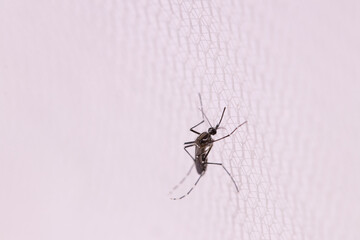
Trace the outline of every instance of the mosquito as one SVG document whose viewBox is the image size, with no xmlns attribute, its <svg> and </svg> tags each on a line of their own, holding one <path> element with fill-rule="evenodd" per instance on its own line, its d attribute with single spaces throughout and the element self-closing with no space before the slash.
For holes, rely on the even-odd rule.
<svg viewBox="0 0 360 240">
<path fill-rule="evenodd" d="M 208 162 L 208 156 L 213 146 L 213 143 L 224 139 L 230 136 L 239 128 L 247 122 L 247 120 L 235 128 L 232 132 L 225 136 L 218 139 L 213 139 L 212 136 L 216 135 L 219 128 L 225 112 L 226 108 L 224 106 L 220 120 L 217 125 L 213 128 L 203 110 L 201 97 L 200 93 L 199 95 L 203 120 L 191 128 L 190 127 L 190 131 L 198 135 L 195 141 L 185 142 L 184 145 L 184 149 L 193 160 L 193 164 L 187 174 L 180 182 L 180 183 L 173 188 L 173 191 L 181 184 L 183 183 L 187 176 L 189 176 L 192 169 L 195 164 L 197 172 L 200 176 L 195 183 L 188 192 L 180 197 L 176 198 L 169 198 L 172 200 L 178 200 L 182 199 L 191 193 L 196 186 L 199 181 L 205 173 L 208 165 L 215 165 L 220 166 L 224 169 L 231 179 L 235 186 L 238 193 L 239 189 L 234 179 L 229 172 L 223 165 L 222 163 Z M 205 119 L 209 123 L 210 127 L 207 132 L 200 133 L 194 129 L 203 123 L 204 123 Z M 194 158 L 186 148 L 195 147 L 195 156 Z"/>
</svg>

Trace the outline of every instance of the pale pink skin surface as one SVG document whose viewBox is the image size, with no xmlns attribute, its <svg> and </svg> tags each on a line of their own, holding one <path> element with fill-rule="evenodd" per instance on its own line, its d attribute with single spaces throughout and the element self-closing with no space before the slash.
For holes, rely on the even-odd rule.
<svg viewBox="0 0 360 240">
<path fill-rule="evenodd" d="M 0 240 L 95 239 L 360 239 L 359 227 L 360 113 L 360 49 L 359 4 L 355 1 L 304 1 L 300 3 L 247 1 L 234 5 L 234 1 L 220 1 L 202 6 L 201 2 L 178 3 L 141 1 L 77 2 L 67 1 L 4 1 L 0 1 Z M 219 136 L 224 135 L 244 120 L 249 121 L 234 137 L 214 146 L 210 158 L 228 166 L 239 185 L 240 193 L 236 193 L 233 184 L 221 170 L 210 167 L 196 189 L 183 201 L 170 201 L 166 193 L 184 176 L 192 161 L 182 149 L 183 142 L 193 140 L 195 136 L 187 130 L 202 119 L 198 109 L 198 92 L 202 93 L 205 109 L 211 121 L 216 122 L 224 106 L 228 107 Z M 180 195 L 191 185 L 196 177 L 195 170 L 184 188 L 173 194 Z M 205 131 L 208 126 L 201 126 L 198 131 Z"/>
</svg>

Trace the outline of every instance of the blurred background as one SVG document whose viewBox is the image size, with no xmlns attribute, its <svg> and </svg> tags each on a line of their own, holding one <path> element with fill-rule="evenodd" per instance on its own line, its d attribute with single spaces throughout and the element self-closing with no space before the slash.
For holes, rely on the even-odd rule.
<svg viewBox="0 0 360 240">
<path fill-rule="evenodd" d="M 326 1 L 322 0 L 293 2 L 279 0 L 271 1 L 150 1 L 98 0 L 84 1 L 0 1 L 0 239 L 226 239 L 360 239 L 360 206 L 360 162 L 360 79 L 360 14 L 358 1 Z M 202 119 L 198 95 L 202 95 L 204 111 L 213 125 L 219 120 L 223 107 L 228 107 L 217 137 L 224 136 L 244 121 L 249 121 L 229 138 L 214 145 L 208 160 L 222 163 L 230 171 L 239 187 L 239 194 L 227 174 L 219 167 L 209 166 L 205 175 L 189 196 L 179 201 L 170 201 L 168 193 L 187 173 L 193 162 L 183 149 L 183 143 L 197 137 L 188 130 Z M 183 195 L 194 183 L 198 175 L 194 170 L 181 187 L 173 193 L 174 197 Z M 198 126 L 198 131 L 206 131 L 209 125 Z"/>
</svg>

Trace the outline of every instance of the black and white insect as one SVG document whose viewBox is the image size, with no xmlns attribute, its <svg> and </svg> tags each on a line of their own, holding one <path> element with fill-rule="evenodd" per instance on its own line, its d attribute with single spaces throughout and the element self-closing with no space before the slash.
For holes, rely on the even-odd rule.
<svg viewBox="0 0 360 240">
<path fill-rule="evenodd" d="M 213 165 L 222 166 L 222 167 L 230 177 L 236 188 L 237 192 L 239 192 L 239 189 L 234 179 L 229 172 L 223 165 L 222 163 L 210 162 L 208 160 L 208 156 L 213 146 L 213 143 L 224 139 L 230 136 L 239 128 L 247 122 L 247 120 L 238 126 L 230 133 L 225 136 L 218 139 L 213 139 L 212 136 L 216 135 L 219 128 L 225 112 L 226 108 L 225 106 L 218 124 L 214 127 L 211 125 L 203 110 L 201 97 L 200 93 L 199 95 L 203 120 L 191 128 L 190 127 L 190 131 L 198 135 L 195 141 L 185 142 L 184 145 L 184 149 L 193 160 L 193 164 L 185 177 L 181 180 L 179 184 L 172 189 L 175 190 L 179 185 L 183 183 L 186 178 L 190 173 L 195 164 L 197 172 L 200 176 L 195 183 L 188 192 L 180 197 L 174 198 L 169 198 L 172 200 L 178 200 L 182 199 L 188 195 L 195 187 L 201 178 L 205 173 L 208 165 Z M 207 132 L 200 133 L 193 129 L 205 122 L 204 118 L 206 119 L 210 126 Z M 195 147 L 195 156 L 194 158 L 186 148 Z"/>
</svg>

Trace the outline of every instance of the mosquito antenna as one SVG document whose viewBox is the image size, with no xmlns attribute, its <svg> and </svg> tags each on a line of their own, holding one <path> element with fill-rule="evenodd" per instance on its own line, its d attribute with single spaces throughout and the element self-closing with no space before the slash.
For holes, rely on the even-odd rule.
<svg viewBox="0 0 360 240">
<path fill-rule="evenodd" d="M 201 106 L 200 111 L 201 109 L 203 119 L 206 119 L 210 126 L 212 127 L 212 126 L 209 120 L 205 114 L 203 110 L 202 99 L 200 94 L 199 92 L 199 97 Z"/>
<path fill-rule="evenodd" d="M 201 178 L 204 174 L 204 172 L 201 174 L 200 174 L 199 178 L 198 178 L 193 187 L 191 187 L 191 189 L 185 194 L 180 197 L 176 198 L 169 198 L 172 200 L 180 200 L 182 199 L 191 193 L 193 189 L 194 189 Z"/>
<path fill-rule="evenodd" d="M 219 122 L 216 126 L 216 129 L 218 129 L 218 127 L 219 127 L 224 115 L 226 108 L 227 107 L 224 107 L 221 117 L 220 121 Z"/>
<path fill-rule="evenodd" d="M 185 180 L 190 174 L 192 170 L 195 165 L 196 164 L 192 164 L 191 168 L 189 169 L 187 173 L 179 183 L 173 187 L 171 191 L 170 190 L 169 195 L 171 195 L 178 187 L 182 185 L 182 184 Z"/>
</svg>

